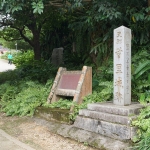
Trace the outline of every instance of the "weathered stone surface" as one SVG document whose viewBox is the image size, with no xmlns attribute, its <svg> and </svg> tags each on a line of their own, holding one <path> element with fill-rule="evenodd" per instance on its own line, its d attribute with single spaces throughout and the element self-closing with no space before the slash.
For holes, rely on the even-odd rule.
<svg viewBox="0 0 150 150">
<path fill-rule="evenodd" d="M 135 137 L 136 135 L 137 137 L 137 132 L 138 128 L 136 127 L 131 127 L 131 139 L 132 141 Z"/>
<path fill-rule="evenodd" d="M 66 89 L 68 90 L 64 89 L 57 89 L 56 91 L 56 95 L 67 96 L 72 96 L 72 98 L 75 94 L 76 90 L 70 90 Z"/>
<path fill-rule="evenodd" d="M 101 121 L 89 118 L 85 118 L 85 117 L 78 116 L 75 121 L 74 126 L 78 128 L 79 128 L 93 132 L 98 133 L 102 135 L 104 135 L 115 139 L 124 140 L 122 141 L 131 139 L 131 135 L 130 137 L 131 132 L 131 128 L 128 126 L 118 124 L 110 123 L 112 122 Z"/>
<path fill-rule="evenodd" d="M 52 57 L 51 55 L 51 60 L 53 65 L 58 66 L 61 64 L 63 64 L 63 48 L 55 48 L 54 50 L 53 48 Z"/>
<path fill-rule="evenodd" d="M 79 110 L 79 115 L 84 116 L 95 119 L 109 122 L 122 124 L 124 125 L 128 125 L 129 127 L 131 120 L 132 120 L 136 118 L 136 116 L 132 116 L 130 117 L 126 116 L 122 116 L 118 115 L 110 114 L 102 112 L 93 111 L 85 109 L 81 109 L 83 110 Z"/>
<path fill-rule="evenodd" d="M 83 66 L 82 71 L 78 84 L 75 95 L 74 94 L 73 102 L 78 102 L 76 103 L 81 104 L 83 99 L 83 97 L 88 96 L 86 95 L 92 94 L 92 67 Z"/>
<path fill-rule="evenodd" d="M 65 110 L 57 108 L 52 108 L 38 107 L 35 112 L 35 116 L 37 116 L 45 119 L 51 121 L 55 121 L 57 122 L 70 124 L 70 121 L 69 116 L 70 112 L 69 110 Z"/>
<path fill-rule="evenodd" d="M 66 137 L 82 142 L 84 142 L 99 149 L 112 150 L 130 150 L 132 149 L 130 144 L 127 142 L 125 142 L 113 139 L 102 135 L 85 130 L 74 127 L 74 125 L 69 125 L 61 124 L 49 121 L 44 120 L 39 118 L 35 118 L 34 116 L 34 119 L 36 123 L 47 127 L 49 131 L 60 135 Z"/>
<path fill-rule="evenodd" d="M 114 94 L 113 103 L 117 105 L 123 105 L 121 106 L 130 105 L 131 103 L 131 29 L 127 28 L 123 26 L 121 26 L 114 30 L 114 56 L 114 78 Z"/>
<path fill-rule="evenodd" d="M 111 102 L 107 102 L 103 103 L 100 103 L 88 104 L 88 109 L 91 110 L 102 112 L 113 114 L 125 116 L 130 116 L 139 114 L 141 108 L 143 108 L 143 106 L 139 103 L 132 103 L 131 105 L 127 106 L 121 106 L 115 105 Z"/>
<path fill-rule="evenodd" d="M 59 96 L 58 98 L 55 93 L 55 92 L 59 81 L 61 76 L 62 72 L 66 71 L 66 68 L 64 68 L 60 67 L 58 70 L 57 74 L 55 78 L 54 82 L 49 95 L 47 99 L 47 102 L 50 103 L 57 101 L 58 101 Z"/>
</svg>

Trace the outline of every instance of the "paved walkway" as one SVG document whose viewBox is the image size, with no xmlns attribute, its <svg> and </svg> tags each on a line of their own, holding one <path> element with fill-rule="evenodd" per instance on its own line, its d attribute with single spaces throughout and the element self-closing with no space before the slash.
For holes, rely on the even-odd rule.
<svg viewBox="0 0 150 150">
<path fill-rule="evenodd" d="M 13 64 L 10 65 L 9 63 L 8 65 L 8 61 L 3 59 L 0 59 L 0 72 L 7 71 L 7 70 L 11 70 L 15 69 L 15 65 Z"/>
<path fill-rule="evenodd" d="M 2 130 L 0 128 L 0 150 L 36 150 L 32 148 L 16 139 L 8 134 Z M 13 63 L 12 65 L 8 64 L 8 61 L 6 60 L 0 59 L 0 72 L 7 71 L 7 70 L 11 70 L 15 69 L 15 65 Z"/>
<path fill-rule="evenodd" d="M 7 134 L 7 133 L 0 129 L 0 150 L 36 150 L 23 143 L 17 140 L 11 136 Z"/>
</svg>

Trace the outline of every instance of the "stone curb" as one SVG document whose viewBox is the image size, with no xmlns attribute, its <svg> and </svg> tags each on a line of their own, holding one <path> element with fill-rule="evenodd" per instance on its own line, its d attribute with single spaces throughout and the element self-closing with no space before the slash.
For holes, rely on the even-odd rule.
<svg viewBox="0 0 150 150">
<path fill-rule="evenodd" d="M 0 148 L 3 148 L 1 149 L 6 150 L 7 146 L 11 147 L 12 145 L 15 149 L 13 150 L 17 150 L 17 149 L 19 145 L 19 150 L 36 150 L 23 143 L 11 136 L 7 134 L 7 133 L 0 129 L 0 136 L 2 139 L 6 138 L 7 140 L 5 145 L 1 144 L 0 143 Z"/>
<path fill-rule="evenodd" d="M 130 144 L 128 142 L 124 142 L 107 137 L 104 136 L 99 134 L 88 131 L 81 129 L 77 128 L 73 125 L 68 125 L 45 120 L 40 118 L 34 117 L 35 118 L 31 118 L 38 124 L 47 127 L 49 131 L 54 132 L 52 133 L 58 134 L 64 137 L 65 137 L 81 142 L 85 143 L 89 145 L 97 148 L 103 150 L 130 150 L 132 149 Z"/>
</svg>

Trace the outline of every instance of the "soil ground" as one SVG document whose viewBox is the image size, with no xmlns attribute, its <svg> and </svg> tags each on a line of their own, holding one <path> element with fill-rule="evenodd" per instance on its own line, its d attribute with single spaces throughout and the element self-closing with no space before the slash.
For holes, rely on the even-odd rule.
<svg viewBox="0 0 150 150">
<path fill-rule="evenodd" d="M 29 117 L 17 117 L 19 116 L 7 117 L 4 113 L 0 113 L 0 129 L 4 130 L 5 132 L 14 137 L 22 142 L 27 144 L 33 148 L 34 148 L 37 150 L 98 150 L 87 145 L 85 144 L 87 143 L 80 143 L 76 141 L 69 139 L 70 138 L 65 138 L 59 135 L 55 134 L 51 132 L 45 127 L 40 125 L 33 121 L 35 120 Z"/>
</svg>

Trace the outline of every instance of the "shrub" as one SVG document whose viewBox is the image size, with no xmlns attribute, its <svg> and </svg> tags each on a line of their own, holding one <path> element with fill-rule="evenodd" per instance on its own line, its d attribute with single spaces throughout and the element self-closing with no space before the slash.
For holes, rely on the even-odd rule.
<svg viewBox="0 0 150 150">
<path fill-rule="evenodd" d="M 14 58 L 13 62 L 16 66 L 16 77 L 20 79 L 25 78 L 29 80 L 37 80 L 42 83 L 46 83 L 46 82 L 49 78 L 53 78 L 53 75 L 54 77 L 57 70 L 57 68 L 53 67 L 53 66 L 49 61 L 39 60 L 40 61 L 34 60 L 34 55 L 33 51 L 29 50 L 25 52 L 20 52 L 16 53 L 16 57 L 15 55 Z M 8 75 L 7 73 L 6 75 Z M 11 77 L 10 79 L 12 79 Z M 13 72 L 12 73 L 13 75 Z"/>
<path fill-rule="evenodd" d="M 135 139 L 132 141 L 137 142 L 135 146 L 134 147 L 135 150 L 138 149 L 145 150 L 150 149 L 150 125 L 149 127 L 150 123 L 150 106 L 147 106 L 143 109 L 142 109 L 140 114 L 136 120 L 132 122 L 132 125 L 136 126 L 137 128 L 138 126 L 137 136 L 133 138 Z"/>
<path fill-rule="evenodd" d="M 150 69 L 150 55 L 148 51 L 149 50 L 143 50 L 134 55 L 133 59 L 132 68 L 132 100 L 136 101 L 139 100 L 143 103 L 145 100 L 145 102 L 150 101 L 150 73 L 149 75 Z"/>
<path fill-rule="evenodd" d="M 7 81 L 14 81 L 16 79 L 20 80 L 19 74 L 18 70 L 7 70 L 9 71 L 1 72 L 0 73 L 0 84 L 5 83 Z"/>
<path fill-rule="evenodd" d="M 40 84 L 38 81 L 21 81 L 13 85 L 12 85 L 9 83 L 4 84 L 0 85 L 0 89 L 3 91 L 6 90 L 6 91 L 3 95 L 1 92 L 1 99 L 0 103 L 1 107 L 1 111 L 5 112 L 6 114 L 11 116 L 15 115 L 24 116 L 26 115 L 31 116 L 33 115 L 36 108 L 37 107 L 42 105 L 45 103 L 46 103 L 48 93 L 52 84 L 52 80 L 49 80 L 46 85 L 44 85 Z M 22 87 L 24 88 L 21 88 Z"/>
</svg>

